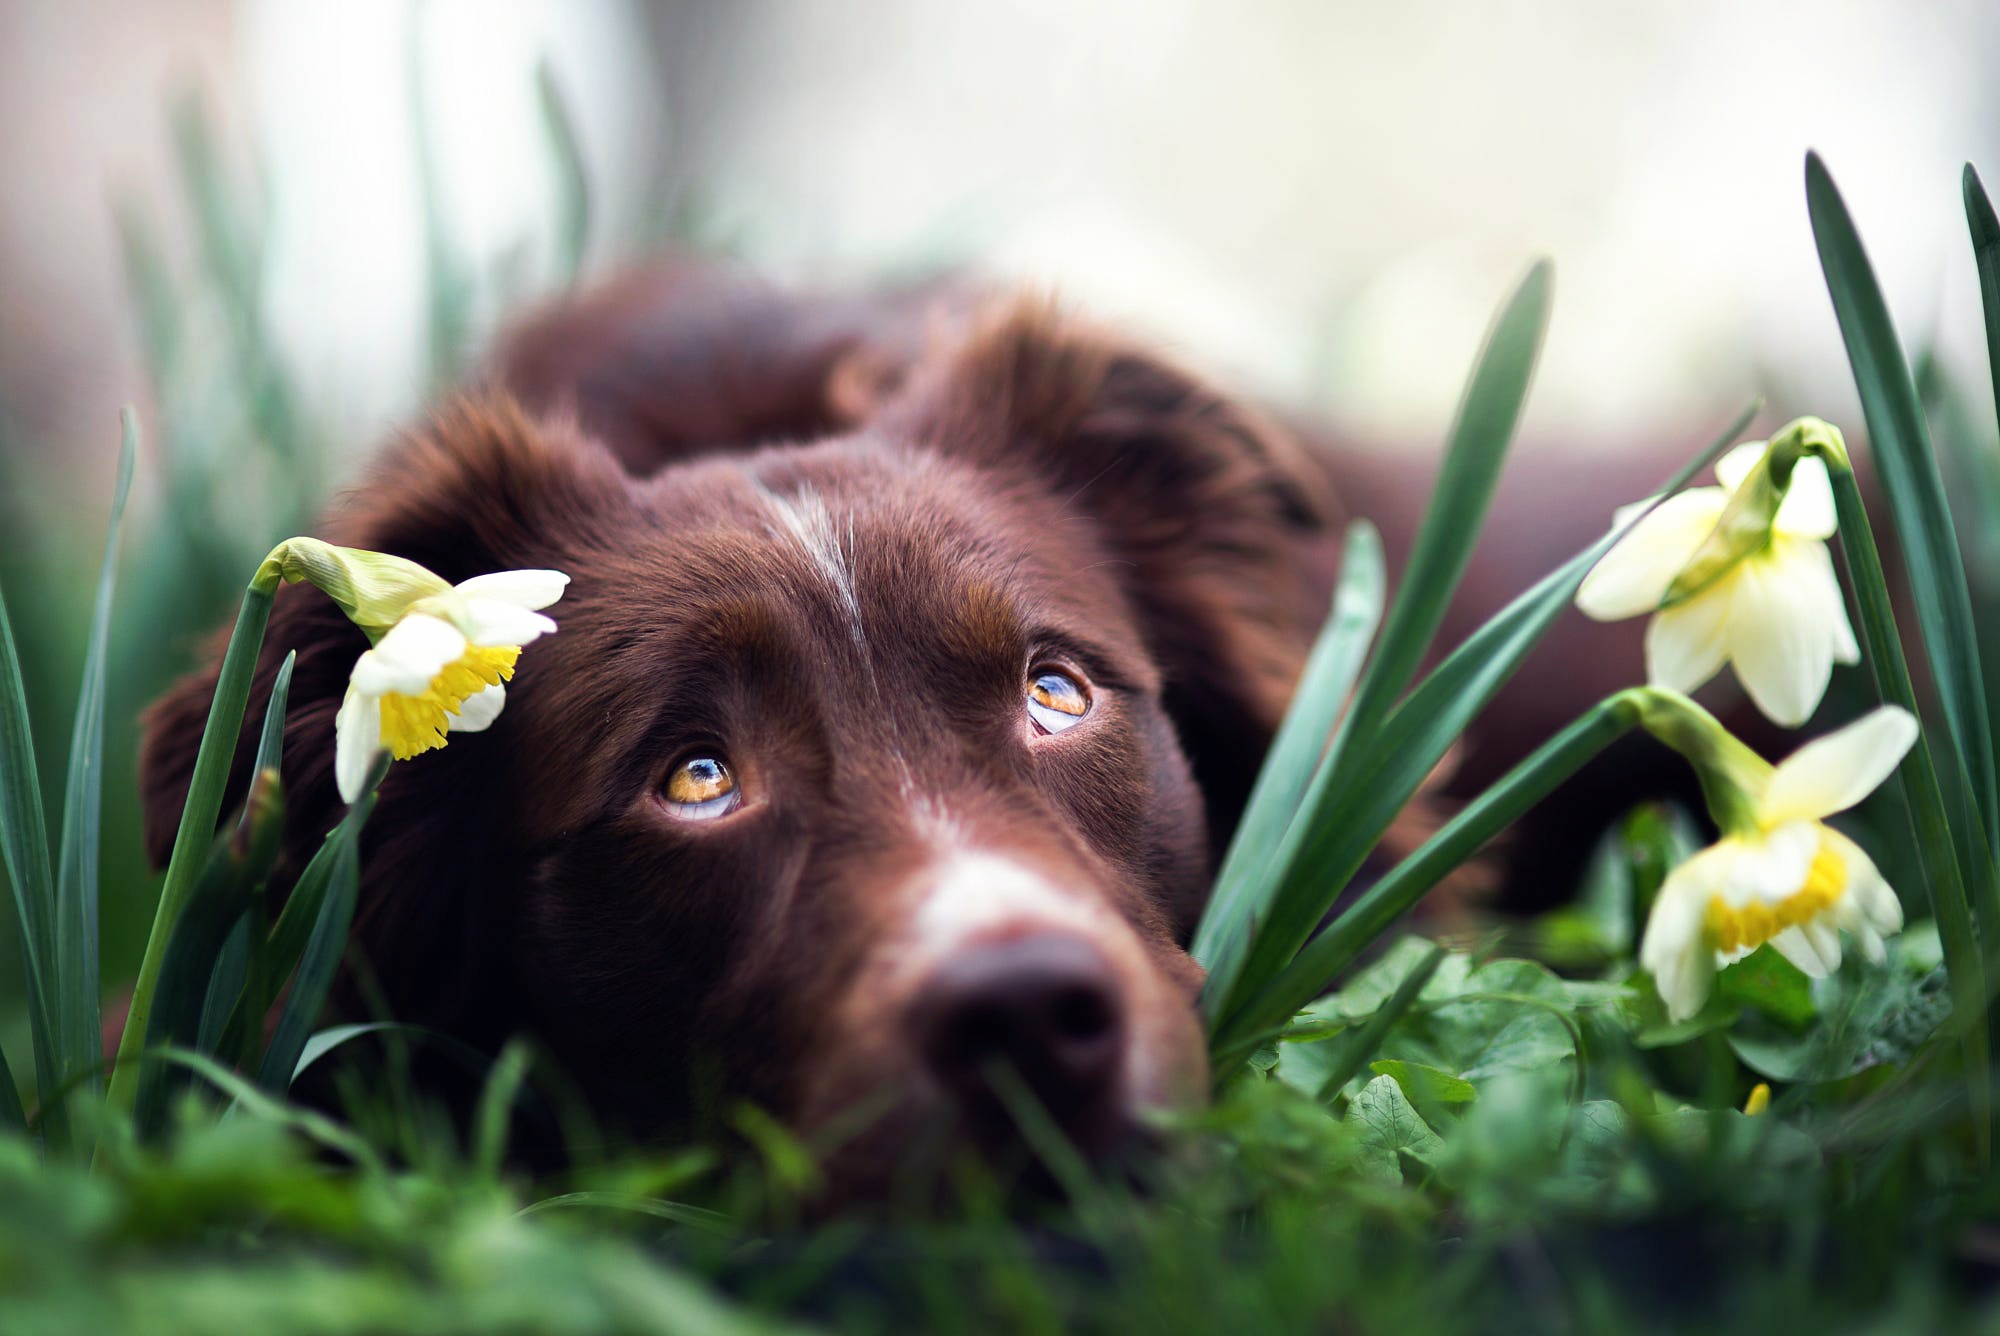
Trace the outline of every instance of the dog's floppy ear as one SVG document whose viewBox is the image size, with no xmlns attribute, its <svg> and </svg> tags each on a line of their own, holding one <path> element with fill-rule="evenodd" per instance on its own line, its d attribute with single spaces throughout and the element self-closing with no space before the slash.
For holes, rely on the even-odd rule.
<svg viewBox="0 0 2000 1336">
<path fill-rule="evenodd" d="M 1208 802 L 1211 838 L 1219 847 L 1232 831 L 1328 604 L 1336 506 L 1323 470 L 1284 429 L 1151 353 L 1061 316 L 1044 303 L 1022 302 L 997 309 L 956 345 L 914 374 L 909 391 L 884 418 L 941 450 L 1004 468 L 1031 467 L 1063 503 L 1096 519 L 1167 680 L 1165 699 Z"/>
<path fill-rule="evenodd" d="M 440 411 L 426 429 L 393 450 L 327 523 L 331 541 L 412 558 L 453 583 L 489 571 L 564 564 L 550 545 L 553 535 L 588 535 L 605 507 L 625 504 L 627 483 L 614 462 L 567 423 L 532 421 L 508 398 L 464 399 Z M 363 840 L 362 902 L 356 936 L 402 1015 L 437 1017 L 439 997 L 398 996 L 402 980 L 429 983 L 439 995 L 464 988 L 450 961 L 405 959 L 411 950 L 449 950 L 469 962 L 479 928 L 468 916 L 486 858 L 501 856 L 486 798 L 494 781 L 496 741 L 507 729 L 504 715 L 490 733 L 458 735 L 444 751 L 392 769 Z M 283 763 L 286 827 L 279 883 L 296 875 L 343 812 L 334 781 L 334 719 L 356 660 L 369 642 L 330 599 L 311 587 L 286 586 L 276 596 L 226 794 L 225 815 L 242 801 L 258 728 L 285 653 L 297 651 L 287 716 Z M 226 632 L 210 644 L 207 665 L 186 677 L 147 711 L 140 769 L 148 856 L 159 865 L 171 851 L 216 682 Z M 532 688 L 533 656 L 527 657 L 516 682 Z"/>
</svg>

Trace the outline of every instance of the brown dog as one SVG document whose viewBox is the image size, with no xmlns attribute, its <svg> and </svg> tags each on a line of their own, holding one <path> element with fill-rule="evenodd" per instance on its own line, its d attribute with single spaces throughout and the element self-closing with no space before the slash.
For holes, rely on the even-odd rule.
<svg viewBox="0 0 2000 1336">
<path fill-rule="evenodd" d="M 872 1115 L 835 1164 L 841 1182 L 868 1187 L 954 1143 L 1006 1144 L 1013 1125 L 988 1075 L 1005 1062 L 1078 1145 L 1105 1154 L 1130 1138 L 1148 1110 L 1199 1099 L 1207 1083 L 1187 936 L 1330 593 L 1334 508 L 1323 470 L 1282 431 L 1156 358 L 1026 302 L 987 306 L 912 296 L 865 304 L 793 302 L 713 270 L 672 267 L 545 315 L 502 350 L 494 389 L 453 403 L 387 457 L 326 526 L 335 541 L 402 554 L 453 580 L 503 568 L 554 567 L 574 577 L 554 636 L 525 657 L 497 726 L 391 770 L 364 842 L 363 902 L 354 941 L 397 1015 L 490 1043 L 515 1031 L 538 1036 L 617 1125 L 640 1137 L 672 1130 L 709 1096 L 752 1100 L 810 1130 Z M 284 652 L 299 652 L 287 731 L 288 867 L 298 868 L 336 817 L 332 718 L 364 639 L 322 595 L 288 587 L 273 613 L 251 718 Z M 170 845 L 214 680 L 211 667 L 153 708 L 143 769 L 154 857 Z"/>
</svg>

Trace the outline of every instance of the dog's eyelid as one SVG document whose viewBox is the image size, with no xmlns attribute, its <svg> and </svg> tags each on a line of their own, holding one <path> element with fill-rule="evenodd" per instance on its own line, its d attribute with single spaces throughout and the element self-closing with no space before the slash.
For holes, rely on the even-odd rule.
<svg viewBox="0 0 2000 1336">
<path fill-rule="evenodd" d="M 1112 666 L 1111 658 L 1105 651 L 1067 632 L 1048 629 L 1030 635 L 1026 669 L 1030 678 L 1041 671 L 1052 670 L 1076 673 L 1092 687 L 1111 690 L 1129 690 L 1133 684 Z"/>
</svg>

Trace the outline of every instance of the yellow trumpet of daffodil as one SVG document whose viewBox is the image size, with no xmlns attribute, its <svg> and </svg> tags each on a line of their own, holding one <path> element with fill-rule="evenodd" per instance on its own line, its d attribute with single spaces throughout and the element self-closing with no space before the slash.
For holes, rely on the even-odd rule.
<svg viewBox="0 0 2000 1336">
<path fill-rule="evenodd" d="M 1740 445 L 1716 463 L 1717 486 L 1691 488 L 1660 502 L 1613 547 L 1584 580 L 1575 602 L 1589 617 L 1607 621 L 1652 614 L 1645 641 L 1648 682 L 1685 693 L 1698 688 L 1729 662 L 1750 698 L 1767 717 L 1789 728 L 1805 723 L 1824 695 L 1834 663 L 1858 663 L 1859 655 L 1826 542 L 1836 531 L 1835 504 L 1823 454 L 1845 460 L 1845 446 L 1836 427 L 1805 417 L 1789 425 L 1770 441 Z M 1648 501 L 1620 509 L 1614 524 L 1622 528 Z"/>
<path fill-rule="evenodd" d="M 1681 714 L 1679 738 L 1656 732 L 1695 761 L 1723 836 L 1672 871 L 1663 883 L 1646 925 L 1638 960 L 1653 976 L 1671 1020 L 1685 1020 L 1700 1011 L 1716 971 L 1767 943 L 1810 977 L 1824 977 L 1839 967 L 1842 930 L 1853 936 L 1871 961 L 1884 958 L 1883 938 L 1903 926 L 1899 900 L 1869 856 L 1823 819 L 1855 805 L 1887 779 L 1916 741 L 1919 724 L 1907 710 L 1886 704 L 1860 720 L 1803 746 L 1774 768 L 1750 753 L 1703 714 L 1706 724 L 1687 730 L 1694 706 Z M 1712 729 L 1712 738 L 1688 737 Z"/>
<path fill-rule="evenodd" d="M 561 599 L 570 577 L 554 570 L 511 570 L 479 576 L 453 585 L 418 564 L 389 555 L 296 537 L 274 549 L 257 575 L 259 584 L 273 588 L 279 580 L 311 583 L 331 597 L 368 636 L 373 646 L 358 658 L 336 720 L 336 780 L 343 801 L 353 804 L 365 788 L 377 756 L 385 750 L 401 761 L 446 744 L 449 733 L 488 729 L 504 707 L 506 683 L 524 646 L 557 627 L 541 610 Z"/>
</svg>

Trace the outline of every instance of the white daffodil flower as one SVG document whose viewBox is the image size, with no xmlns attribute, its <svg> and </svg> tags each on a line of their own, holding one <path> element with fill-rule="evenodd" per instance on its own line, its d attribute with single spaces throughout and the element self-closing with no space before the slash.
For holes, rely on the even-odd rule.
<svg viewBox="0 0 2000 1336">
<path fill-rule="evenodd" d="M 1652 974 L 1671 1020 L 1685 1020 L 1701 1010 L 1716 971 L 1767 942 L 1810 977 L 1824 977 L 1838 968 L 1842 957 L 1840 930 L 1851 934 L 1871 961 L 1884 958 L 1883 937 L 1900 929 L 1903 915 L 1896 895 L 1865 852 L 1822 819 L 1856 804 L 1888 778 L 1917 739 L 1918 723 L 1907 710 L 1885 705 L 1854 723 L 1805 745 L 1770 772 L 1747 797 L 1751 823 L 1696 854 L 1668 875 L 1650 914 L 1640 952 L 1640 964 Z"/>
<path fill-rule="evenodd" d="M 557 628 L 554 621 L 539 611 L 560 599 L 570 577 L 551 570 L 515 570 L 480 576 L 410 602 L 357 662 L 336 720 L 336 780 L 343 800 L 352 804 L 364 790 L 377 754 L 385 749 L 400 761 L 444 745 L 450 732 L 478 732 L 490 726 L 505 705 L 505 688 L 523 646 Z"/>
<path fill-rule="evenodd" d="M 1858 663 L 1859 655 L 1826 542 L 1836 530 L 1834 501 L 1826 465 L 1812 455 L 1796 461 L 1788 489 L 1766 525 L 1752 517 L 1749 530 L 1718 553 L 1711 542 L 1732 499 L 1755 474 L 1765 456 L 1766 442 L 1739 445 L 1716 464 L 1718 486 L 1690 488 L 1660 503 L 1612 548 L 1583 581 L 1575 602 L 1588 616 L 1605 622 L 1653 613 L 1644 641 L 1648 681 L 1685 693 L 1693 692 L 1729 662 L 1755 705 L 1772 721 L 1791 728 L 1806 722 L 1824 695 L 1834 663 Z M 1693 590 L 1677 587 L 1705 545 L 1712 563 Z M 1648 502 L 1620 509 L 1615 524 L 1620 528 Z"/>
</svg>

